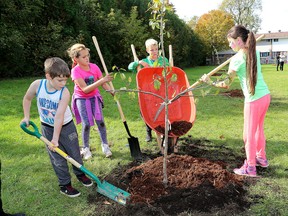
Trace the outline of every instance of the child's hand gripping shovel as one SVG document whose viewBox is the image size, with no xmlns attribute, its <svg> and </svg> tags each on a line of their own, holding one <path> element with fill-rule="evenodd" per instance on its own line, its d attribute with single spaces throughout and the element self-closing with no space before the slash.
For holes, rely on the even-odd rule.
<svg viewBox="0 0 288 216">
<path fill-rule="evenodd" d="M 117 99 L 116 101 L 118 109 L 119 112 L 123 123 L 127 133 L 129 137 L 128 140 L 131 156 L 136 160 L 141 160 L 143 159 L 141 149 L 140 151 L 140 146 L 138 138 L 131 135 L 126 119 L 122 110 L 122 108 L 119 100 Z M 95 47 L 97 51 L 103 67 L 106 74 L 108 74 L 108 71 L 104 60 L 102 54 L 96 37 L 94 36 L 93 35 L 92 39 L 94 43 Z M 114 90 L 114 87 L 112 82 L 109 83 L 112 90 Z"/>
<path fill-rule="evenodd" d="M 125 206 L 127 199 L 129 199 L 130 195 L 129 193 L 119 188 L 118 188 L 111 184 L 105 181 L 101 182 L 97 176 L 96 176 L 88 170 L 82 165 L 80 164 L 60 149 L 59 148 L 54 146 L 53 143 L 52 143 L 39 133 L 39 131 L 36 125 L 31 121 L 29 121 L 29 124 L 33 127 L 34 131 L 29 130 L 24 122 L 22 123 L 21 123 L 20 127 L 27 133 L 31 135 L 36 137 L 41 140 L 47 145 L 53 148 L 55 151 L 69 162 L 86 174 L 94 180 L 96 181 L 97 185 L 97 192 L 98 192 L 103 195 L 108 197 L 113 200 Z"/>
</svg>

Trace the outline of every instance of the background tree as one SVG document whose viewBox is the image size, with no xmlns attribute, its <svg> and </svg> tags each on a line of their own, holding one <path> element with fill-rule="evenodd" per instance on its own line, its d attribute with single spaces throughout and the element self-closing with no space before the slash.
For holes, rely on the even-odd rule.
<svg viewBox="0 0 288 216">
<path fill-rule="evenodd" d="M 259 16 L 258 12 L 262 12 L 262 1 L 260 0 L 223 0 L 220 6 L 220 9 L 232 15 L 235 24 L 243 25 L 244 26 L 256 33 L 260 28 L 262 20 Z"/>
<path fill-rule="evenodd" d="M 149 34 L 147 30 L 147 21 L 145 24 L 143 20 L 144 19 L 138 18 L 138 15 L 137 6 L 132 6 L 129 17 L 123 20 L 123 25 L 124 25 L 122 29 L 120 29 L 120 32 L 122 36 L 122 40 L 120 42 L 124 49 L 122 53 L 125 62 L 129 62 L 133 61 L 133 57 L 131 54 L 131 49 L 130 45 L 132 44 L 136 47 L 138 55 L 140 56 L 144 56 L 147 54 L 145 49 L 143 49 L 145 46 L 145 41 L 149 38 Z"/>
<path fill-rule="evenodd" d="M 21 71 L 25 64 L 25 58 L 29 51 L 25 47 L 27 46 L 29 39 L 29 32 L 32 32 L 33 26 L 36 17 L 39 17 L 42 11 L 43 4 L 44 4 L 42 0 L 36 0 L 34 5 L 30 4 L 30 2 L 26 0 L 20 1 L 16 4 L 14 0 L 1 0 L 0 5 L 0 11 L 1 15 L 0 20 L 0 44 L 1 42 L 0 51 L 1 55 L 0 62 L 0 77 L 11 76 L 21 76 Z M 31 16 L 31 11 L 34 10 L 34 14 L 35 15 Z"/>
<path fill-rule="evenodd" d="M 171 44 L 173 48 L 174 65 L 181 68 L 189 67 L 198 65 L 202 63 L 206 53 L 203 52 L 203 44 L 201 40 L 200 40 L 198 36 L 183 20 L 179 19 L 179 17 L 172 13 L 168 12 L 165 16 L 167 20 L 165 24 L 168 27 L 165 27 L 170 34 L 170 38 L 165 38 L 165 46 Z"/>
<path fill-rule="evenodd" d="M 78 10 L 81 6 L 77 0 L 65 0 L 61 1 L 53 0 L 37 0 L 33 1 L 27 0 L 20 1 L 14 0 L 3 0 L 0 4 L 1 17 L 0 22 L 1 31 L 0 36 L 0 40 L 1 44 L 0 49 L 2 56 L 0 60 L 0 77 L 17 77 L 22 76 L 43 74 L 43 63 L 45 58 L 56 55 L 60 57 L 63 57 L 69 43 L 72 38 L 77 38 L 78 34 L 77 35 L 79 24 L 77 23 L 82 23 L 82 17 L 77 14 Z M 69 7 L 74 4 L 73 8 Z"/>
<path fill-rule="evenodd" d="M 193 16 L 187 23 L 188 26 L 193 30 L 195 30 L 197 23 L 199 19 L 199 17 L 197 16 Z"/>
<path fill-rule="evenodd" d="M 227 38 L 227 33 L 230 28 L 235 24 L 231 15 L 223 11 L 219 10 L 213 10 L 208 13 L 201 16 L 198 21 L 196 26 L 195 31 L 198 35 L 203 43 L 205 44 L 205 48 L 204 49 L 208 57 L 209 56 L 211 55 L 212 62 L 215 64 L 216 62 L 214 59 L 215 54 L 217 55 L 218 51 L 228 49 Z"/>
<path fill-rule="evenodd" d="M 113 64 L 126 69 L 129 62 L 133 59 L 130 44 L 134 43 L 140 58 L 147 55 L 145 49 L 144 43 L 147 38 L 154 38 L 159 41 L 159 35 L 149 27 L 150 13 L 147 13 L 149 0 L 77 0 L 20 0 L 1 0 L 0 3 L 0 50 L 1 54 L 0 63 L 0 78 L 27 76 L 43 76 L 43 62 L 47 57 L 56 56 L 62 58 L 71 64 L 70 59 L 66 52 L 67 48 L 76 43 L 83 43 L 92 49 L 90 60 L 98 64 L 98 59 L 96 54 L 93 50 L 94 46 L 91 37 L 96 35 L 108 68 L 112 68 Z M 166 15 L 171 19 L 167 22 L 167 30 L 171 31 L 171 36 L 164 46 L 173 45 L 174 61 L 178 67 L 188 67 L 200 64 L 202 50 L 200 41 L 191 29 L 172 11 Z"/>
</svg>

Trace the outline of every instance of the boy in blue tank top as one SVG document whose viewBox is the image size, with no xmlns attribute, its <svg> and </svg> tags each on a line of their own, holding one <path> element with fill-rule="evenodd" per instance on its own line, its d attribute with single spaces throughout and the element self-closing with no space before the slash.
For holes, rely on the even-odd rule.
<svg viewBox="0 0 288 216">
<path fill-rule="evenodd" d="M 32 99 L 36 96 L 38 112 L 40 117 L 42 135 L 53 143 L 57 147 L 66 153 L 80 164 L 84 164 L 81 158 L 77 132 L 73 120 L 71 111 L 68 105 L 70 98 L 69 90 L 65 87 L 67 80 L 70 76 L 70 71 L 68 66 L 65 61 L 57 57 L 47 58 L 44 64 L 46 79 L 39 79 L 32 82 L 23 99 L 24 119 L 20 122 L 29 125 L 30 115 L 30 110 Z M 70 197 L 78 197 L 81 193 L 71 186 L 71 177 L 66 159 L 54 151 L 54 149 L 46 146 L 50 159 L 52 165 L 58 179 L 61 193 Z M 74 173 L 79 181 L 86 187 L 92 186 L 93 182 L 80 170 L 76 167 L 72 166 Z"/>
</svg>

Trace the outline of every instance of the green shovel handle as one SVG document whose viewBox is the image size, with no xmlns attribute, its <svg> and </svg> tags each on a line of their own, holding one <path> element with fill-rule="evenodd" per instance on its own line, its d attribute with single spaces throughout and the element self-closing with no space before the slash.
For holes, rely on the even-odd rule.
<svg viewBox="0 0 288 216">
<path fill-rule="evenodd" d="M 38 129 L 35 123 L 31 121 L 29 121 L 29 125 L 33 125 L 32 126 L 34 130 L 34 131 L 29 130 L 26 123 L 24 122 L 21 123 L 20 126 L 23 130 L 24 131 L 29 134 L 35 136 L 40 139 L 40 138 L 42 135 L 40 134 Z"/>
</svg>

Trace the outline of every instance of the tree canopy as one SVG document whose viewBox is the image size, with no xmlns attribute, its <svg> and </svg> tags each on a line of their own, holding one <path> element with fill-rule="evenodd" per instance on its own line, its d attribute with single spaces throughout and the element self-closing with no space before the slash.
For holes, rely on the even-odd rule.
<svg viewBox="0 0 288 216">
<path fill-rule="evenodd" d="M 212 10 L 205 14 L 200 17 L 196 25 L 195 30 L 200 39 L 204 42 L 206 54 L 214 56 L 217 52 L 218 51 L 224 50 L 228 48 L 227 37 L 227 33 L 230 28 L 235 24 L 231 15 L 223 11 L 219 10 Z"/>
<path fill-rule="evenodd" d="M 1 30 L 0 35 L 0 40 L 1 44 L 0 49 L 2 56 L 0 60 L 0 78 L 43 75 L 43 62 L 47 57 L 56 56 L 64 59 L 70 64 L 71 62 L 66 52 L 69 47 L 75 43 L 84 43 L 91 51 L 91 62 L 101 65 L 96 53 L 91 37 L 96 36 L 100 46 L 108 68 L 112 68 L 113 64 L 125 69 L 133 59 L 130 44 L 134 44 L 136 48 L 139 58 L 145 57 L 145 40 L 151 37 L 159 41 L 159 35 L 149 27 L 149 19 L 151 15 L 147 12 L 149 0 L 84 0 L 80 1 L 76 0 L 20 0 L 1 0 L 0 5 L 0 26 Z M 189 67 L 195 65 L 199 65 L 203 58 L 200 47 L 202 46 L 201 42 L 196 34 L 175 14 L 172 12 L 167 14 L 167 31 L 171 32 L 171 38 L 165 38 L 167 48 L 169 44 L 173 44 L 174 62 L 178 67 Z"/>
<path fill-rule="evenodd" d="M 220 9 L 232 15 L 234 22 L 238 25 L 242 25 L 246 27 L 254 32 L 256 32 L 260 29 L 261 23 L 261 19 L 258 13 L 256 12 L 260 12 L 262 9 L 262 1 L 260 0 L 223 0 L 222 4 L 220 5 Z"/>
</svg>

